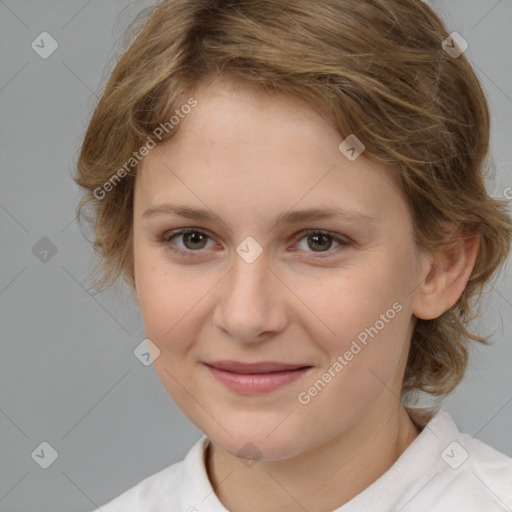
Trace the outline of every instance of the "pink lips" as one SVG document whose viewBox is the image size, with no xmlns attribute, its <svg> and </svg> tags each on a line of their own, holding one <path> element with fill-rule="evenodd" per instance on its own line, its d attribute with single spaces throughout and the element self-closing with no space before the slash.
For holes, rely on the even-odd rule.
<svg viewBox="0 0 512 512">
<path fill-rule="evenodd" d="M 242 363 L 234 361 L 215 361 L 217 362 L 204 363 L 215 378 L 220 382 L 230 389 L 236 392 L 246 394 L 257 394 L 269 392 L 295 381 L 304 375 L 304 374 L 313 367 L 303 364 L 288 364 L 273 362 L 251 363 Z"/>
</svg>

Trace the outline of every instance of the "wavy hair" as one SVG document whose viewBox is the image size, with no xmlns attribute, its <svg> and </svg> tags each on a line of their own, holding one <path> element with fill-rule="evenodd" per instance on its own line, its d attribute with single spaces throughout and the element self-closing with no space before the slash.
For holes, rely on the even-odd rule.
<svg viewBox="0 0 512 512">
<path fill-rule="evenodd" d="M 169 127 L 169 119 L 177 114 L 194 88 L 224 74 L 269 94 L 280 93 L 303 99 L 326 116 L 344 137 L 354 133 L 366 145 L 365 156 L 393 169 L 410 210 L 417 246 L 432 253 L 446 249 L 461 241 L 447 235 L 442 226 L 447 220 L 479 236 L 479 248 L 474 269 L 457 303 L 439 317 L 431 320 L 416 319 L 403 384 L 403 397 L 422 391 L 442 397 L 450 393 L 463 377 L 468 359 L 468 340 L 487 344 L 488 340 L 468 331 L 484 287 L 495 277 L 509 254 L 512 226 L 506 202 L 488 195 L 485 180 L 493 169 L 488 159 L 490 119 L 485 93 L 465 55 L 451 57 L 442 47 L 449 34 L 435 12 L 420 0 L 163 0 L 141 11 L 126 32 L 122 42 L 122 52 L 107 80 L 84 135 L 74 179 L 83 192 L 76 216 L 84 215 L 93 227 L 95 252 L 99 258 L 94 269 L 93 290 L 104 291 L 121 276 L 133 284 L 133 195 L 137 166 L 132 156 L 167 123 L 159 144 L 172 137 L 181 126 Z M 117 182 L 106 189 L 105 184 L 117 176 Z"/>
</svg>

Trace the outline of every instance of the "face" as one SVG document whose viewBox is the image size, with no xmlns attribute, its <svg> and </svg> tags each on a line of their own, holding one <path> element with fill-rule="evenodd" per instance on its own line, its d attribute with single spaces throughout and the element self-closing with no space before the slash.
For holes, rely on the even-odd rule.
<svg viewBox="0 0 512 512">
<path fill-rule="evenodd" d="M 410 215 L 392 172 L 362 155 L 352 162 L 338 148 L 344 138 L 311 107 L 290 97 L 266 96 L 223 79 L 194 91 L 198 106 L 187 115 L 173 139 L 153 149 L 143 161 L 137 176 L 134 204 L 134 262 L 136 299 L 141 309 L 147 337 L 160 351 L 153 364 L 164 386 L 184 414 L 222 449 L 234 455 L 249 442 L 257 447 L 263 459 L 286 459 L 342 435 L 373 411 L 396 407 L 411 333 L 413 291 L 419 280 L 419 254 L 414 244 Z M 268 367 L 233 372 L 211 367 L 221 361 L 248 363 L 274 362 L 303 370 Z M 339 209 L 317 217 L 296 211 Z M 193 214 L 198 209 L 210 216 Z"/>
</svg>

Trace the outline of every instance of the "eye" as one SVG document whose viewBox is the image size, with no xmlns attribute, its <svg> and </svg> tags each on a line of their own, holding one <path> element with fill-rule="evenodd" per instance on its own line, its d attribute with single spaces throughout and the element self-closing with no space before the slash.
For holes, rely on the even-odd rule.
<svg viewBox="0 0 512 512">
<path fill-rule="evenodd" d="M 165 245 L 167 249 L 182 256 L 189 257 L 193 257 L 195 252 L 199 252 L 206 247 L 206 243 L 211 237 L 203 231 L 195 228 L 188 228 L 168 233 L 162 237 L 161 242 Z M 306 240 L 306 248 L 299 249 L 307 252 L 320 253 L 328 253 L 326 256 L 322 255 L 317 255 L 312 257 L 321 258 L 331 256 L 334 251 L 329 251 L 332 247 L 333 240 L 338 246 L 349 246 L 350 242 L 328 232 L 320 230 L 310 230 L 301 233 L 303 236 L 299 240 L 298 246 L 302 240 Z M 172 240 L 182 238 L 184 248 L 177 246 Z M 313 249 L 309 252 L 307 248 Z"/>
<path fill-rule="evenodd" d="M 205 241 L 210 237 L 203 231 L 193 228 L 187 228 L 176 232 L 172 232 L 166 235 L 161 239 L 168 249 L 182 256 L 193 256 L 192 252 L 197 252 L 205 247 Z M 183 249 L 178 247 L 173 243 L 171 243 L 172 239 L 183 237 L 185 248 Z"/>
<path fill-rule="evenodd" d="M 306 247 L 312 248 L 314 253 L 329 253 L 326 255 L 313 256 L 315 257 L 322 258 L 331 256 L 333 251 L 328 251 L 331 249 L 333 241 L 338 244 L 338 247 L 351 245 L 349 241 L 340 238 L 328 232 L 317 230 L 310 230 L 303 232 L 303 236 L 300 240 L 306 240 Z"/>
</svg>

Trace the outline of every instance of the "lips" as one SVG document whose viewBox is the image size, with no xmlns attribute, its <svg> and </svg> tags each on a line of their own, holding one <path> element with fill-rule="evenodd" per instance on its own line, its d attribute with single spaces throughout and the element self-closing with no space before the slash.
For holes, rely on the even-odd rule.
<svg viewBox="0 0 512 512">
<path fill-rule="evenodd" d="M 304 364 L 294 364 L 275 362 L 245 363 L 234 361 L 214 361 L 216 362 L 204 363 L 210 366 L 222 370 L 240 374 L 266 374 L 270 373 L 295 370 L 311 366 L 310 365 Z"/>
<path fill-rule="evenodd" d="M 284 387 L 302 378 L 313 371 L 312 365 L 283 363 L 275 362 L 245 363 L 234 361 L 214 361 L 216 362 L 204 363 L 209 372 L 215 379 L 232 392 L 243 395 L 259 395 L 272 392 Z"/>
</svg>

